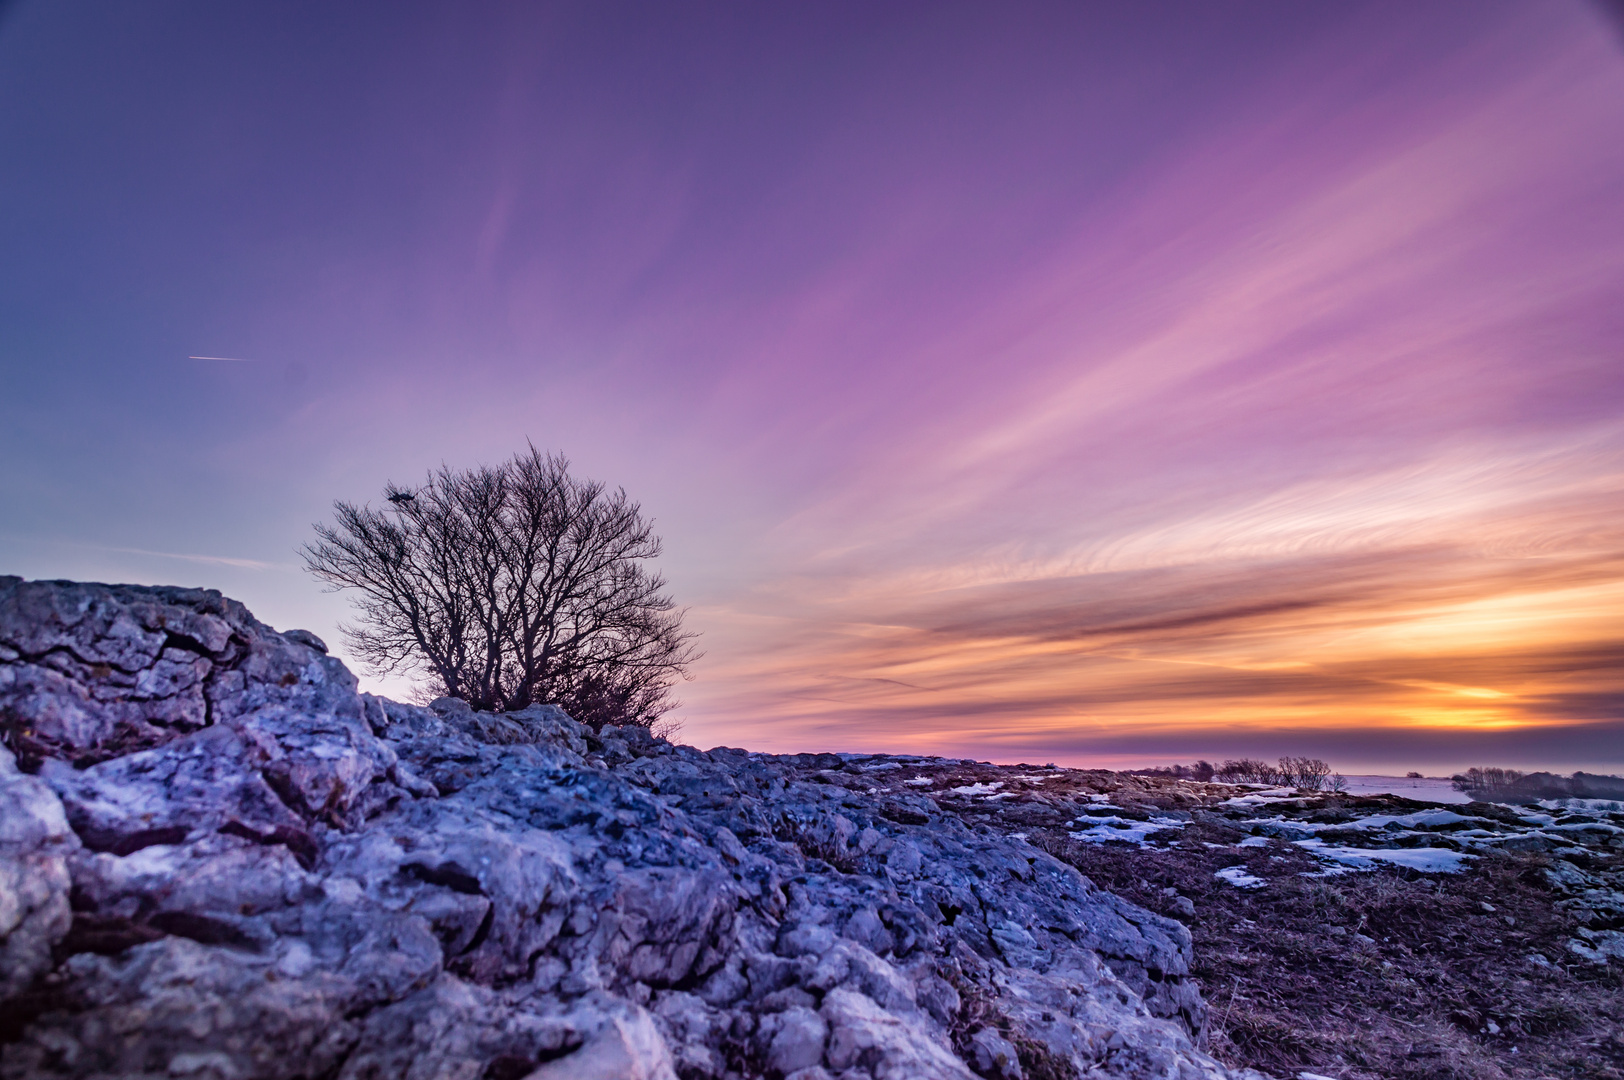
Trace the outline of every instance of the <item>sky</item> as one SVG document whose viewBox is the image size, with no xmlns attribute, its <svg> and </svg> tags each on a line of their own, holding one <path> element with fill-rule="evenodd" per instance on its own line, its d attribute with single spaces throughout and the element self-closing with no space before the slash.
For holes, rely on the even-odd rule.
<svg viewBox="0 0 1624 1080">
<path fill-rule="evenodd" d="M 337 499 L 366 502 L 437 467 L 500 462 L 531 442 L 637 498 L 666 542 L 660 566 L 706 654 L 679 690 L 683 741 L 777 751 L 892 751 L 1100 767 L 1308 753 L 1351 773 L 1503 767 L 1624 770 L 1624 18 L 1582 0 L 1430 2 L 616 4 L 12 3 L 0 21 L 0 574 L 217 587 L 278 628 L 311 628 L 341 654 L 349 602 L 302 572 L 297 552 Z M 406 697 L 409 684 L 362 673 L 363 688 Z"/>
</svg>

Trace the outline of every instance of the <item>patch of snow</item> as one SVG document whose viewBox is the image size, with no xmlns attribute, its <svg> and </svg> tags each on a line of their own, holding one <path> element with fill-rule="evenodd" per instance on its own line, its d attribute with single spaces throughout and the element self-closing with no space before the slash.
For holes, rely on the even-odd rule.
<svg viewBox="0 0 1624 1080">
<path fill-rule="evenodd" d="M 1238 888 L 1260 888 L 1265 887 L 1266 881 L 1251 874 L 1243 866 L 1233 866 L 1216 871 L 1214 876 Z"/>
<path fill-rule="evenodd" d="M 1285 801 L 1294 801 L 1300 797 L 1290 790 L 1277 788 L 1254 792 L 1246 795 L 1232 797 L 1219 805 L 1246 808 L 1252 808 Z"/>
<path fill-rule="evenodd" d="M 1250 848 L 1261 847 L 1267 847 L 1269 842 L 1269 838 L 1265 836 L 1250 836 L 1233 846 Z"/>
<path fill-rule="evenodd" d="M 1546 809 L 1563 809 L 1619 812 L 1624 809 L 1624 804 L 1617 800 L 1570 797 L 1561 799 L 1539 800 L 1537 805 Z"/>
<path fill-rule="evenodd" d="M 1156 818 L 1143 822 L 1112 816 L 1108 817 L 1086 818 L 1072 822 L 1073 825 L 1087 825 L 1092 827 L 1067 834 L 1074 840 L 1091 843 L 1101 843 L 1113 841 L 1132 843 L 1144 846 L 1151 834 L 1165 830 L 1183 828 L 1187 822 L 1164 818 Z"/>
<path fill-rule="evenodd" d="M 928 787 L 932 785 L 934 781 L 930 778 L 926 777 L 919 777 L 903 781 L 904 785 L 918 787 Z"/>
<path fill-rule="evenodd" d="M 1111 797 L 1109 794 L 1090 794 L 1088 797 L 1089 801 L 1095 803 L 1109 805 Z"/>
<path fill-rule="evenodd" d="M 1244 828 L 1254 828 L 1268 835 L 1297 841 L 1326 830 L 1343 831 L 1349 830 L 1384 831 L 1401 835 L 1417 835 L 1412 830 L 1419 828 L 1437 828 L 1472 821 L 1491 823 L 1483 819 L 1462 815 L 1442 807 L 1404 815 L 1378 814 L 1345 822 L 1322 823 L 1266 817 L 1253 818 L 1237 823 Z M 1502 838 L 1500 833 L 1483 829 L 1452 831 L 1451 836 L 1457 838 L 1467 837 Z M 1255 837 L 1246 846 L 1264 846 L 1263 837 Z"/>
<path fill-rule="evenodd" d="M 1004 782 L 998 781 L 990 783 L 977 783 L 956 787 L 949 789 L 949 793 L 969 796 L 986 796 L 992 794 L 1004 786 Z"/>
<path fill-rule="evenodd" d="M 1371 849 L 1329 845 L 1318 839 L 1305 839 L 1293 843 L 1319 858 L 1356 870 L 1373 870 L 1378 862 L 1385 862 L 1428 873 L 1453 873 L 1463 870 L 1463 861 L 1477 856 L 1442 848 Z"/>
<path fill-rule="evenodd" d="M 1588 823 L 1581 822 L 1570 824 L 1563 823 L 1545 826 L 1541 831 L 1547 834 L 1560 832 L 1573 833 L 1588 833 L 1611 836 L 1624 834 L 1624 828 L 1600 822 Z"/>
<path fill-rule="evenodd" d="M 1370 828 L 1380 828 L 1392 823 L 1408 828 L 1434 828 L 1477 819 L 1448 810 L 1439 808 L 1403 815 L 1374 815 L 1351 822 L 1349 827 Z"/>
</svg>

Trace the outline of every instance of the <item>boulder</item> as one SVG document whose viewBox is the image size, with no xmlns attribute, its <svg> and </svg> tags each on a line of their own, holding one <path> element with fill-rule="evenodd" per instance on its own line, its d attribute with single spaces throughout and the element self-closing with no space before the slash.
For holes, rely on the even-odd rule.
<svg viewBox="0 0 1624 1080">
<path fill-rule="evenodd" d="M 69 860 L 81 844 L 70 828 L 60 800 L 42 780 L 19 773 L 12 753 L 0 746 L 0 1001 L 18 997 L 30 988 L 36 978 L 52 968 L 52 950 L 65 936 L 71 923 Z"/>
</svg>

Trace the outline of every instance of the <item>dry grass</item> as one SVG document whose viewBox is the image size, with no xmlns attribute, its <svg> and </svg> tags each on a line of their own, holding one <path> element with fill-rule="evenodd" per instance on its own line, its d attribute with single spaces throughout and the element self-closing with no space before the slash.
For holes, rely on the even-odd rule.
<svg viewBox="0 0 1624 1080">
<path fill-rule="evenodd" d="M 1480 1080 L 1565 1078 L 1624 1079 L 1624 984 L 1616 965 L 1604 968 L 1577 960 L 1564 947 L 1575 923 L 1556 908 L 1540 873 L 1544 856 L 1486 856 L 1463 874 L 1422 875 L 1396 868 L 1324 878 L 1302 876 L 1318 867 L 1289 843 L 1245 850 L 1206 848 L 1201 841 L 1222 842 L 1194 824 L 1175 846 L 1162 850 L 1078 843 L 1053 833 L 1032 838 L 1113 892 L 1189 924 L 1195 944 L 1194 974 L 1211 1008 L 1206 1049 L 1224 1061 L 1287 1076 L 1307 1069 L 1351 1080 Z M 1242 863 L 1268 887 L 1238 890 L 1212 876 L 1218 868 Z M 1178 915 L 1168 888 L 1195 902 L 1195 915 Z M 1528 959 L 1536 953 L 1552 962 L 1545 966 Z"/>
</svg>

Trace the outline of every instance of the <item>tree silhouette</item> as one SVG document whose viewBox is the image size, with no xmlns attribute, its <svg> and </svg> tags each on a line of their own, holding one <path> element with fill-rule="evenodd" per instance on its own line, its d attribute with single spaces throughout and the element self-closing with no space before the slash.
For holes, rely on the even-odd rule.
<svg viewBox="0 0 1624 1080">
<path fill-rule="evenodd" d="M 337 590 L 358 590 L 359 622 L 343 629 L 353 650 L 376 673 L 409 672 L 423 678 L 433 696 L 456 696 L 481 711 L 512 711 L 536 703 L 557 703 L 582 722 L 650 725 L 673 705 L 668 690 L 698 656 L 662 577 L 644 565 L 661 553 L 661 543 L 626 492 L 570 476 L 567 459 L 530 448 L 502 465 L 455 472 L 442 465 L 415 492 L 386 484 L 386 510 L 335 501 L 336 525 L 316 524 L 317 541 L 301 549 L 308 570 Z"/>
</svg>

